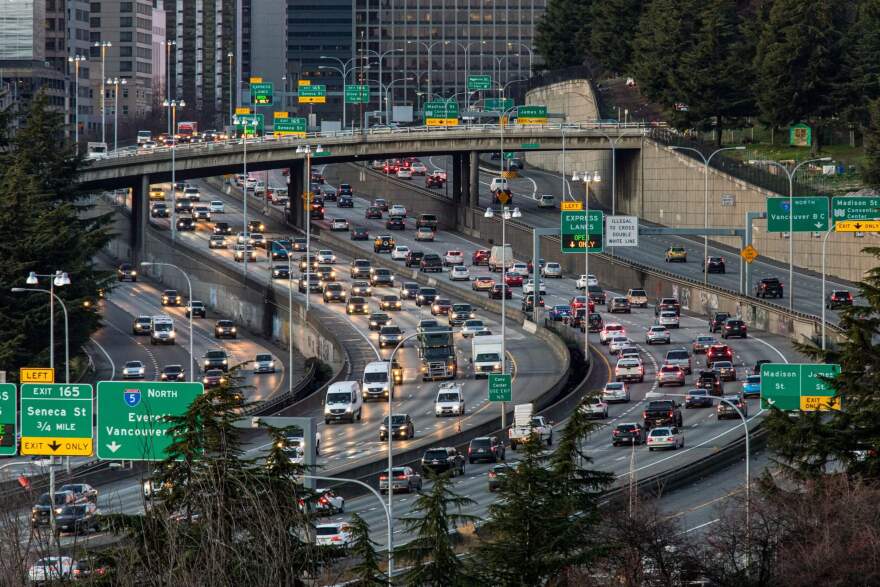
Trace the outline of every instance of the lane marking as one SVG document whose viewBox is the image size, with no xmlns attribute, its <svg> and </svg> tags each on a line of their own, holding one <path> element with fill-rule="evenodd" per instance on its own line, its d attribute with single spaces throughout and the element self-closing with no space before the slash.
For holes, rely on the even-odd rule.
<svg viewBox="0 0 880 587">
<path fill-rule="evenodd" d="M 96 345 L 99 350 L 103 353 L 109 363 L 111 367 L 111 380 L 115 380 L 116 369 L 115 364 L 110 355 L 104 347 L 99 343 L 94 338 L 90 337 L 90 341 Z"/>
</svg>

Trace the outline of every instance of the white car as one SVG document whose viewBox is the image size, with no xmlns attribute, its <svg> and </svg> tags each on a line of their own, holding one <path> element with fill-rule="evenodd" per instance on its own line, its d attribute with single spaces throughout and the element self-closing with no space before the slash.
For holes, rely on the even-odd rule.
<svg viewBox="0 0 880 587">
<path fill-rule="evenodd" d="M 28 573 L 29 581 L 34 584 L 43 583 L 53 583 L 62 581 L 66 582 L 73 577 L 74 560 L 70 557 L 64 556 L 50 556 L 39 559 L 30 566 Z"/>
<path fill-rule="evenodd" d="M 209 203 L 210 213 L 216 213 L 221 214 L 225 212 L 224 202 L 218 200 L 214 200 Z"/>
<path fill-rule="evenodd" d="M 465 412 L 465 404 L 460 385 L 455 383 L 440 387 L 435 400 L 435 417 L 448 416 L 462 416 Z"/>
<path fill-rule="evenodd" d="M 626 331 L 622 324 L 609 322 L 603 328 L 599 333 L 600 343 L 604 345 L 609 343 L 612 337 L 617 336 L 626 336 Z"/>
<path fill-rule="evenodd" d="M 389 210 L 389 216 L 400 216 L 406 219 L 407 211 L 405 207 L 401 205 L 392 205 Z"/>
<path fill-rule="evenodd" d="M 666 326 L 656 325 L 658 326 L 651 326 L 646 333 L 646 344 L 650 345 L 655 344 L 671 344 L 671 334 Z"/>
<path fill-rule="evenodd" d="M 647 439 L 647 443 L 650 451 L 660 448 L 671 448 L 674 450 L 685 445 L 683 435 L 678 427 L 657 427 L 650 431 Z"/>
<path fill-rule="evenodd" d="M 680 328 L 680 320 L 678 315 L 673 311 L 664 311 L 660 313 L 657 319 L 657 325 L 662 326 L 669 328 Z"/>
<path fill-rule="evenodd" d="M 254 233 L 251 235 L 250 244 L 256 247 L 261 247 L 266 248 L 266 240 L 264 235 L 260 233 Z"/>
<path fill-rule="evenodd" d="M 297 437 L 286 437 L 282 450 L 287 456 L 289 461 L 294 464 L 304 464 L 304 439 L 301 435 Z"/>
<path fill-rule="evenodd" d="M 631 342 L 626 336 L 616 335 L 609 340 L 609 350 L 610 354 L 615 355 L 619 353 L 622 349 L 631 345 Z"/>
<path fill-rule="evenodd" d="M 523 295 L 534 293 L 535 287 L 535 279 L 529 279 L 522 285 L 522 291 Z M 538 283 L 539 295 L 546 295 L 547 293 L 546 286 L 545 282 L 542 280 Z"/>
<path fill-rule="evenodd" d="M 555 196 L 547 194 L 544 194 L 538 197 L 538 208 L 555 208 Z"/>
<path fill-rule="evenodd" d="M 145 365 L 140 361 L 129 361 L 125 363 L 122 371 L 123 379 L 143 379 L 145 376 Z"/>
<path fill-rule="evenodd" d="M 337 495 L 333 490 L 325 488 L 318 488 L 314 490 L 318 496 L 315 505 L 316 509 L 320 512 L 335 513 L 344 513 L 345 509 L 345 499 L 341 496 Z"/>
<path fill-rule="evenodd" d="M 239 244 L 244 244 L 246 240 L 249 244 L 253 244 L 253 240 L 250 234 L 245 232 L 238 232 L 236 238 L 236 242 Z"/>
<path fill-rule="evenodd" d="M 576 289 L 584 289 L 588 286 L 599 286 L 598 280 L 595 275 L 591 274 L 585 275 L 582 274 L 576 281 Z"/>
<path fill-rule="evenodd" d="M 319 264 L 336 264 L 336 255 L 330 250 L 319 250 L 316 255 L 316 259 Z"/>
<path fill-rule="evenodd" d="M 621 381 L 621 382 L 607 382 L 602 393 L 602 400 L 607 403 L 616 402 L 621 402 L 626 403 L 630 402 L 630 392 L 626 383 Z"/>
<path fill-rule="evenodd" d="M 398 179 L 412 179 L 412 170 L 402 167 L 398 170 L 396 175 Z"/>
<path fill-rule="evenodd" d="M 427 227 L 420 227 L 416 229 L 415 240 L 418 241 L 429 241 L 433 242 L 435 239 L 435 233 L 431 228 Z"/>
<path fill-rule="evenodd" d="M 391 251 L 391 258 L 394 260 L 405 260 L 407 256 L 410 251 L 409 247 L 405 245 L 398 245 Z"/>
<path fill-rule="evenodd" d="M 468 267 L 463 265 L 457 265 L 452 268 L 449 274 L 449 279 L 455 281 L 463 280 L 464 281 L 468 281 L 470 278 L 470 273 Z"/>
<path fill-rule="evenodd" d="M 508 271 L 508 273 L 518 273 L 521 275 L 526 276 L 530 273 L 528 264 L 526 263 L 517 262 L 512 264 L 511 268 Z"/>
<path fill-rule="evenodd" d="M 319 524 L 315 525 L 315 539 L 317 545 L 348 547 L 352 541 L 352 534 L 349 524 L 345 522 L 328 522 L 330 523 Z"/>
<path fill-rule="evenodd" d="M 562 268 L 560 263 L 556 262 L 549 262 L 545 264 L 542 270 L 542 276 L 546 278 L 561 278 L 563 273 Z"/>
<path fill-rule="evenodd" d="M 608 416 L 608 404 L 599 397 L 594 396 L 585 397 L 580 406 L 580 411 L 589 417 L 602 419 L 606 419 Z"/>
<path fill-rule="evenodd" d="M 623 358 L 619 359 L 615 367 L 615 377 L 616 381 L 635 381 L 640 383 L 644 381 L 644 367 L 640 359 L 631 357 L 629 358 Z"/>
<path fill-rule="evenodd" d="M 349 230 L 349 220 L 342 218 L 338 218 L 332 220 L 330 228 L 333 231 L 345 231 Z"/>
<path fill-rule="evenodd" d="M 463 325 L 461 331 L 462 336 L 465 338 L 478 335 L 479 332 L 488 331 L 482 320 L 473 319 L 471 320 L 466 320 Z"/>
<path fill-rule="evenodd" d="M 427 168 L 425 164 L 421 162 L 413 162 L 410 166 L 410 170 L 413 175 L 426 175 L 427 171 Z"/>
<path fill-rule="evenodd" d="M 463 252 L 456 250 L 450 250 L 445 253 L 444 258 L 444 265 L 449 266 L 464 265 L 464 256 Z"/>
</svg>

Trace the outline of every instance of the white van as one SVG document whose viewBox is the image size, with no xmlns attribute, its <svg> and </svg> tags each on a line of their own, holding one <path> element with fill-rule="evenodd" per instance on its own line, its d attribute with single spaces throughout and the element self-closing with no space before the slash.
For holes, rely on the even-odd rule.
<svg viewBox="0 0 880 587">
<path fill-rule="evenodd" d="M 514 260 L 511 244 L 507 244 L 503 246 L 499 245 L 492 246 L 488 263 L 489 271 L 492 272 L 501 271 L 505 264 L 508 270 L 512 267 Z"/>
<path fill-rule="evenodd" d="M 175 344 L 176 335 L 174 329 L 174 323 L 172 318 L 168 315 L 163 314 L 151 317 L 151 345 L 162 344 Z"/>
<path fill-rule="evenodd" d="M 358 381 L 345 381 L 332 384 L 327 391 L 324 406 L 325 425 L 333 421 L 347 421 L 352 423 L 361 420 L 363 404 Z"/>
<path fill-rule="evenodd" d="M 499 177 L 493 177 L 490 183 L 490 191 L 495 192 L 500 190 L 504 191 L 509 189 L 509 184 L 507 179 Z"/>
<path fill-rule="evenodd" d="M 435 401 L 435 417 L 448 416 L 463 416 L 465 412 L 465 404 L 461 384 L 453 382 L 445 382 L 440 385 Z"/>
<path fill-rule="evenodd" d="M 538 207 L 541 208 L 551 208 L 551 209 L 556 207 L 555 200 L 555 196 L 547 194 L 544 194 L 538 197 Z"/>
<path fill-rule="evenodd" d="M 387 400 L 390 393 L 390 363 L 386 361 L 375 361 L 367 364 L 364 370 L 362 388 L 364 402 L 372 399 L 383 400 Z"/>
</svg>

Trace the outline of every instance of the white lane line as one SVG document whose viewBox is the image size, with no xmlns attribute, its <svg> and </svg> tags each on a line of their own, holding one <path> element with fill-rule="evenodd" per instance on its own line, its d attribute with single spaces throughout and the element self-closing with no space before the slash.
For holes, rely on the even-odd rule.
<svg viewBox="0 0 880 587">
<path fill-rule="evenodd" d="M 110 380 L 115 380 L 115 376 L 116 372 L 115 364 L 111 357 L 105 348 L 93 338 L 90 338 L 90 341 L 95 344 L 98 348 L 104 355 L 110 364 L 111 368 L 111 375 Z"/>
</svg>

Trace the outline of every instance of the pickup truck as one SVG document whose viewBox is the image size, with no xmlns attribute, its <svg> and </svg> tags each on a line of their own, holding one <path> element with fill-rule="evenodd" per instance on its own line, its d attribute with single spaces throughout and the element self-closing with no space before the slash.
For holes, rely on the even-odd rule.
<svg viewBox="0 0 880 587">
<path fill-rule="evenodd" d="M 644 368 L 639 358 L 623 358 L 618 360 L 615 369 L 615 380 L 619 382 L 622 381 L 635 381 L 640 383 L 644 381 Z"/>
<path fill-rule="evenodd" d="M 514 407 L 514 422 L 508 432 L 511 450 L 516 450 L 518 444 L 524 442 L 533 435 L 537 437 L 541 442 L 546 442 L 547 446 L 552 446 L 552 438 L 553 432 L 550 423 L 542 416 L 533 416 L 534 408 L 532 404 L 521 404 Z"/>
<path fill-rule="evenodd" d="M 755 286 L 755 297 L 766 298 L 766 297 L 781 298 L 783 297 L 783 284 L 776 278 L 765 278 L 757 282 Z"/>
<path fill-rule="evenodd" d="M 644 426 L 647 430 L 658 426 L 676 426 L 681 427 L 683 420 L 679 402 L 672 400 L 653 400 L 648 403 L 643 413 Z"/>
</svg>

